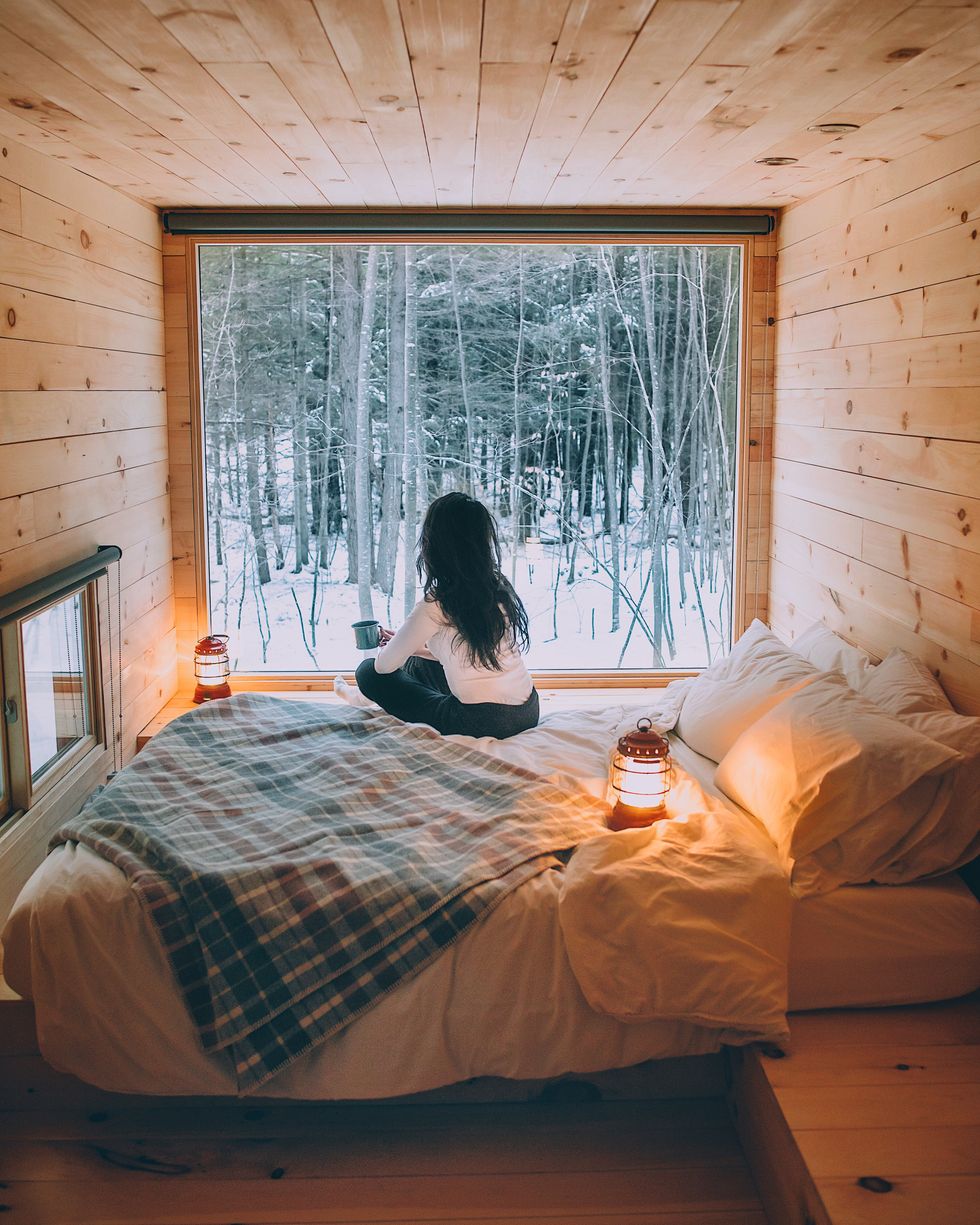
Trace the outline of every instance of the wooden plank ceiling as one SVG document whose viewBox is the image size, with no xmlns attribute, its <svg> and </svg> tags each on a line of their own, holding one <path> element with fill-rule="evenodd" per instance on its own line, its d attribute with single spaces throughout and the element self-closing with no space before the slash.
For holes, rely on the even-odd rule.
<svg viewBox="0 0 980 1225">
<path fill-rule="evenodd" d="M 783 206 L 970 126 L 980 109 L 980 11 L 971 0 L 429 0 L 0 0 L 0 131 L 152 204 L 214 206 Z M 859 130 L 842 136 L 812 130 L 828 120 L 859 124 Z M 796 157 L 790 166 L 761 165 L 766 156 Z"/>
</svg>

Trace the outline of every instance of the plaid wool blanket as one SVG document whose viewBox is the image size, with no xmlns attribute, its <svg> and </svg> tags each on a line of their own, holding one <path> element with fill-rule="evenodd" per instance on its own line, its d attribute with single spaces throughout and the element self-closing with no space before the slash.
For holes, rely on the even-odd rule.
<svg viewBox="0 0 980 1225">
<path fill-rule="evenodd" d="M 206 1051 L 228 1051 L 243 1093 L 259 1086 L 296 1058 L 337 1032 L 403 980 L 413 976 L 520 884 L 560 862 L 556 854 L 601 831 L 608 806 L 586 794 L 562 791 L 537 775 L 379 713 L 245 694 L 206 705 L 171 723 L 73 819 L 59 829 L 51 845 L 78 841 L 121 869 L 153 921 Z"/>
</svg>

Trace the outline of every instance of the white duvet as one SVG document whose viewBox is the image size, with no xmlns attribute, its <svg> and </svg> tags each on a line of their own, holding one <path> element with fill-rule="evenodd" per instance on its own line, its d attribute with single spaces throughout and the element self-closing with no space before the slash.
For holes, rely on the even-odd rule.
<svg viewBox="0 0 980 1225">
<path fill-rule="evenodd" d="M 668 818 L 647 830 L 603 834 L 580 846 L 565 873 L 547 872 L 521 887 L 414 979 L 399 986 L 344 1031 L 300 1059 L 259 1091 L 261 1095 L 318 1099 L 371 1098 L 416 1092 L 480 1076 L 532 1079 L 627 1066 L 653 1058 L 713 1052 L 725 1044 L 784 1039 L 791 898 L 775 849 L 756 822 L 722 802 L 679 767 L 669 801 Z M 235 1079 L 222 1060 L 203 1053 L 152 927 L 119 870 L 79 846 L 66 846 L 52 853 L 24 889 L 4 930 L 5 974 L 12 987 L 35 1001 L 41 1050 L 50 1063 L 108 1090 L 168 1094 L 234 1094 Z M 673 726 L 680 686 L 652 693 L 648 708 L 554 713 L 533 731 L 507 741 L 467 741 L 475 747 L 595 792 L 604 790 L 610 747 L 639 714 L 650 714 L 661 727 Z"/>
</svg>

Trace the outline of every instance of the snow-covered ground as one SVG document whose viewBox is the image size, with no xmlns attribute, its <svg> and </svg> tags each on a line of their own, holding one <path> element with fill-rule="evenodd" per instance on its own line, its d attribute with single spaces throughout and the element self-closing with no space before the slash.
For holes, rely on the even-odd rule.
<svg viewBox="0 0 980 1225">
<path fill-rule="evenodd" d="M 315 587 L 313 565 L 294 575 L 291 549 L 286 548 L 284 569 L 272 569 L 273 581 L 260 589 L 250 560 L 243 582 L 243 545 L 241 524 L 225 519 L 225 566 L 210 565 L 212 631 L 229 633 L 233 670 L 247 672 L 352 671 L 364 655 L 354 647 L 351 623 L 361 618 L 356 585 L 347 583 L 347 557 L 343 540 L 338 541 L 329 566 L 317 575 L 315 635 L 309 622 Z M 532 641 L 528 662 L 533 669 L 646 669 L 658 666 L 651 645 L 640 624 L 633 624 L 630 605 L 621 597 L 619 630 L 611 632 L 611 583 L 581 545 L 579 549 L 574 583 L 567 584 L 565 551 L 558 545 L 532 543 L 519 545 L 514 584 L 528 611 Z M 686 577 L 686 605 L 681 604 L 678 553 L 672 546 L 667 553 L 674 654 L 663 647 L 666 667 L 703 667 L 728 647 L 728 599 L 721 609 L 720 575 L 713 591 L 705 584 L 700 591 L 706 633 L 690 573 Z M 393 597 L 373 589 L 373 614 L 385 625 L 396 629 L 404 617 L 403 549 L 399 549 Z M 629 548 L 622 584 L 634 597 L 640 596 L 649 567 L 649 551 Z M 642 600 L 643 615 L 652 621 L 652 598 L 648 589 Z M 504 573 L 511 575 L 511 556 L 504 556 Z M 556 585 L 555 576 L 558 565 L 562 572 Z"/>
</svg>

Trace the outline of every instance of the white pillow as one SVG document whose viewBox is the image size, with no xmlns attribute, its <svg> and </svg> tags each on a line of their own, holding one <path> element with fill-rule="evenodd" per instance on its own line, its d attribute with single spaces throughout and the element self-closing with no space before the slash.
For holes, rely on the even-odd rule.
<svg viewBox="0 0 980 1225">
<path fill-rule="evenodd" d="M 931 812 L 944 807 L 941 797 L 948 793 L 955 768 L 941 775 L 927 775 L 911 785 L 906 791 L 877 808 L 829 843 L 793 863 L 792 876 L 794 892 L 801 896 L 824 893 L 843 885 L 853 885 L 871 882 L 894 883 L 883 879 L 884 866 L 894 860 L 907 840 L 919 836 L 914 832 L 922 829 Z"/>
<path fill-rule="evenodd" d="M 866 677 L 874 668 L 872 657 L 865 651 L 849 643 L 820 622 L 815 622 L 792 643 L 793 649 L 820 671 L 829 672 L 837 671 L 842 673 L 850 686 L 858 691 Z"/>
<path fill-rule="evenodd" d="M 763 623 L 755 619 L 729 653 L 695 678 L 685 695 L 676 727 L 677 734 L 696 752 L 717 762 L 721 760 L 748 725 L 816 676 L 818 671 L 778 639 Z"/>
<path fill-rule="evenodd" d="M 925 777 L 940 773 L 962 760 L 959 753 L 907 727 L 849 688 L 840 673 L 823 673 L 770 710 L 741 735 L 718 766 L 714 781 L 726 794 L 764 823 L 786 864 L 801 864 L 793 873 L 793 888 L 800 896 L 829 890 L 850 879 L 845 842 L 832 876 L 823 876 L 819 862 L 801 863 L 842 836 Z"/>
<path fill-rule="evenodd" d="M 952 715 L 955 721 L 961 720 L 972 726 L 970 740 L 976 752 L 980 752 L 980 719 L 957 715 L 944 691 L 932 673 L 922 661 L 904 650 L 896 648 L 887 655 L 880 665 L 873 669 L 864 680 L 861 691 L 894 716 L 900 718 L 939 714 Z"/>
<path fill-rule="evenodd" d="M 938 682 L 922 661 L 897 648 L 866 677 L 861 693 L 906 726 L 960 753 L 964 761 L 944 775 L 928 809 L 886 860 L 876 865 L 871 879 L 888 884 L 903 883 L 959 868 L 980 854 L 980 718 L 961 715 L 954 711 Z"/>
</svg>

